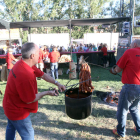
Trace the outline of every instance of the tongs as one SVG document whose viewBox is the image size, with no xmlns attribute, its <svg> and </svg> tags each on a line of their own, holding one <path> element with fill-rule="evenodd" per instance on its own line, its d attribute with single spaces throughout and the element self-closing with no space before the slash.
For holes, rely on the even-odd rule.
<svg viewBox="0 0 140 140">
<path fill-rule="evenodd" d="M 98 77 L 91 78 L 84 81 L 82 81 L 78 83 L 68 86 L 66 86 L 66 88 L 67 90 L 70 86 L 72 88 L 74 85 L 74 89 L 78 84 L 80 84 L 93 79 L 95 78 L 99 79 L 99 75 Z M 69 82 L 66 84 L 67 85 Z"/>
<path fill-rule="evenodd" d="M 99 79 L 99 76 L 98 77 L 91 78 L 84 81 L 78 82 L 79 83 L 73 84 L 74 85 L 66 86 L 66 90 L 65 91 L 68 90 L 69 86 L 71 90 L 73 86 L 75 87 L 73 89 L 79 84 L 83 83 L 90 80 L 92 80 L 92 79 L 97 78 L 97 81 Z M 49 90 L 55 90 L 55 88 L 50 87 Z M 71 80 L 73 80 L 73 79 L 70 79 L 66 85 L 67 85 Z M 75 78 L 74 78 L 75 79 Z M 58 96 L 58 95 L 57 96 Z"/>
</svg>

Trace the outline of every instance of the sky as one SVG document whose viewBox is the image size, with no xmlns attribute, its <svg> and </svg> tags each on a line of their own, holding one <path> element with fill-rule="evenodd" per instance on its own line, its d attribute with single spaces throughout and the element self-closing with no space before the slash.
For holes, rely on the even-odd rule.
<svg viewBox="0 0 140 140">
<path fill-rule="evenodd" d="M 0 4 L 0 8 L 3 12 L 4 11 L 4 7 L 1 5 Z"/>
</svg>

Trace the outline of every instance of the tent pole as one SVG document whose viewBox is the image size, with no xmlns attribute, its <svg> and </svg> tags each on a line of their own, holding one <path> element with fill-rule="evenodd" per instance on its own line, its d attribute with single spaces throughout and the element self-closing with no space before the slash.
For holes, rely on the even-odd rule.
<svg viewBox="0 0 140 140">
<path fill-rule="evenodd" d="M 71 61 L 72 59 L 72 55 L 71 42 L 71 19 L 69 20 L 70 26 L 70 43 L 69 47 L 70 45 L 71 55 Z"/>
<path fill-rule="evenodd" d="M 111 31 L 110 42 L 110 49 L 111 51 L 112 43 L 112 26 L 111 25 L 113 24 L 110 24 Z"/>
<path fill-rule="evenodd" d="M 132 34 L 131 34 L 133 37 L 134 33 L 133 27 L 134 25 L 134 18 L 135 6 L 135 0 L 131 1 L 133 2 L 132 6 L 133 4 L 132 13 L 132 28 L 131 26 L 132 30 Z M 130 43 L 131 43 L 131 42 L 130 41 Z"/>
<path fill-rule="evenodd" d="M 10 32 L 10 28 L 9 30 L 9 46 L 11 46 L 11 39 Z"/>
<path fill-rule="evenodd" d="M 11 37 L 10 32 L 10 28 L 8 29 L 9 31 L 9 46 L 7 46 L 7 54 L 8 52 L 9 47 L 11 47 Z"/>
<path fill-rule="evenodd" d="M 29 42 L 31 42 L 31 28 L 29 26 L 29 38 L 30 38 Z"/>
</svg>

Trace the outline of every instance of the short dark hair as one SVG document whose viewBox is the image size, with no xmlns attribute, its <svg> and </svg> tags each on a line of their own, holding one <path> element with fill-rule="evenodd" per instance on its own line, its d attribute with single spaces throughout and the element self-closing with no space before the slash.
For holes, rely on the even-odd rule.
<svg viewBox="0 0 140 140">
<path fill-rule="evenodd" d="M 29 59 L 32 53 L 33 54 L 34 54 L 36 50 L 35 45 L 35 44 L 31 42 L 27 42 L 29 43 L 26 43 L 23 45 L 21 51 L 23 60 L 24 59 Z"/>
</svg>

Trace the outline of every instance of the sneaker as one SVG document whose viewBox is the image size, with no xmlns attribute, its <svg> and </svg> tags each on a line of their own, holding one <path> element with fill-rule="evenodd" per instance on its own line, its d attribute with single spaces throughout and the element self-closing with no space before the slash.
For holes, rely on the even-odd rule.
<svg viewBox="0 0 140 140">
<path fill-rule="evenodd" d="M 123 137 L 119 135 L 117 131 L 117 129 L 113 129 L 112 132 L 116 135 L 120 137 Z"/>
</svg>

